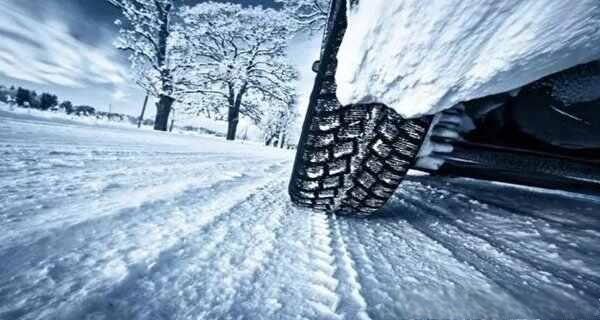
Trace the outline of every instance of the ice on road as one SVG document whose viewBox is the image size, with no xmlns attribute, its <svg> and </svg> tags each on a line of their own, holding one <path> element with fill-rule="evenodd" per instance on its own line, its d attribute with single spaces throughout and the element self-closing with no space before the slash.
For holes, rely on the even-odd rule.
<svg viewBox="0 0 600 320">
<path fill-rule="evenodd" d="M 429 177 L 410 177 L 381 215 L 371 219 L 355 219 L 325 215 L 291 207 L 286 192 L 293 153 L 249 144 L 229 143 L 214 138 L 168 134 L 126 128 L 93 126 L 64 121 L 48 120 L 2 112 L 0 120 L 0 319 L 389 319 L 412 318 L 596 318 L 600 316 L 600 197 L 544 191 L 472 180 Z"/>
</svg>

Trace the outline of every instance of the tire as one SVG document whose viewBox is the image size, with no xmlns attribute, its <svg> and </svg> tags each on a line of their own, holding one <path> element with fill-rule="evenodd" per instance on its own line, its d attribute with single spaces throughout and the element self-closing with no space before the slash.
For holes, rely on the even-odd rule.
<svg viewBox="0 0 600 320">
<path fill-rule="evenodd" d="M 412 166 L 430 125 L 430 117 L 408 120 L 401 118 L 395 111 L 380 104 L 342 106 L 336 99 L 335 71 L 337 66 L 337 52 L 346 29 L 345 0 L 337 0 L 333 5 L 320 64 L 300 140 L 289 188 L 289 193 L 293 202 L 299 206 L 336 214 L 371 215 L 383 206 L 396 190 L 406 173 Z"/>
</svg>

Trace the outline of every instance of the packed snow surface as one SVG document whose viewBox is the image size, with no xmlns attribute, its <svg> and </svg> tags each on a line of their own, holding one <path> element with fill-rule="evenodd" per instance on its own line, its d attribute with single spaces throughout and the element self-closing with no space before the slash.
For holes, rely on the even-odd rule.
<svg viewBox="0 0 600 320">
<path fill-rule="evenodd" d="M 375 102 L 383 103 L 393 108 L 406 118 L 439 112 L 463 101 L 512 90 L 545 76 L 582 63 L 600 59 L 600 1 L 596 0 L 429 0 L 365 0 L 349 12 L 349 25 L 338 56 L 339 61 L 337 73 L 338 98 L 344 104 Z"/>
<path fill-rule="evenodd" d="M 249 144 L 229 143 L 216 139 L 159 133 L 120 127 L 100 126 L 0 112 L 0 319 L 394 319 L 423 318 L 598 318 L 600 312 L 600 198 L 469 180 L 416 177 L 407 180 L 381 216 L 373 219 L 350 219 L 302 210 L 290 205 L 286 191 L 293 153 Z"/>
</svg>

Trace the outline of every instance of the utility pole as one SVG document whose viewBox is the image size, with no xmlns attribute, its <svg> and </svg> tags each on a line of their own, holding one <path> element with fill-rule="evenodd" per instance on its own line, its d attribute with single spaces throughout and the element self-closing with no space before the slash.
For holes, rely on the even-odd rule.
<svg viewBox="0 0 600 320">
<path fill-rule="evenodd" d="M 174 127 L 175 119 L 175 110 L 176 112 L 175 108 L 172 108 L 172 116 L 171 120 L 172 119 L 170 127 L 169 132 L 173 132 L 172 131 Z"/>
<path fill-rule="evenodd" d="M 149 93 L 147 93 L 144 101 L 142 111 L 141 109 L 141 114 L 138 120 L 138 128 L 140 128 L 142 123 L 143 119 L 147 104 L 149 97 Z"/>
</svg>

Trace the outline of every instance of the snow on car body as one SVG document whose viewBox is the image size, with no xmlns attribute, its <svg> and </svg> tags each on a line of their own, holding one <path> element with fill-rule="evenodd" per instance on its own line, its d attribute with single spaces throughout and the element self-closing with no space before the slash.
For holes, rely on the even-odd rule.
<svg viewBox="0 0 600 320">
<path fill-rule="evenodd" d="M 348 27 L 338 55 L 339 63 L 336 76 L 338 87 L 337 96 L 342 104 L 371 103 L 383 103 L 408 119 L 445 110 L 461 102 L 515 89 L 548 75 L 580 64 L 600 59 L 600 2 L 596 0 L 470 0 L 434 0 L 425 2 L 418 0 L 365 0 L 348 11 Z"/>
</svg>

